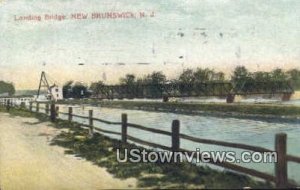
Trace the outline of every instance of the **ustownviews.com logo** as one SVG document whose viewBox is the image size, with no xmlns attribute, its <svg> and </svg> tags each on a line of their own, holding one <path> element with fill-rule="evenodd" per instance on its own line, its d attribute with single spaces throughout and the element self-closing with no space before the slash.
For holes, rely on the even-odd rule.
<svg viewBox="0 0 300 190">
<path fill-rule="evenodd" d="M 163 163 L 177 162 L 204 163 L 215 162 L 215 163 L 219 162 L 238 163 L 273 163 L 277 162 L 277 152 L 260 152 L 244 151 L 238 154 L 234 151 L 200 151 L 200 149 L 196 149 L 196 151 L 191 151 L 187 152 L 183 151 L 178 152 L 162 151 L 149 151 L 137 149 L 117 149 L 117 161 L 120 162 L 134 162 L 132 163 L 142 162 L 146 163 L 150 162 L 154 163 L 158 162 Z"/>
</svg>

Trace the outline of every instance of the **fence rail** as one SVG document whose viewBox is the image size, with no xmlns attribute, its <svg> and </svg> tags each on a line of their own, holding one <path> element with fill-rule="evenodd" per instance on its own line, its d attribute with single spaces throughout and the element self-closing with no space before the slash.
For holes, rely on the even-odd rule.
<svg viewBox="0 0 300 190">
<path fill-rule="evenodd" d="M 264 179 L 268 181 L 276 182 L 276 178 L 273 176 L 269 174 L 252 169 L 241 166 L 226 162 L 215 162 L 214 160 L 210 160 L 209 164 L 210 163 L 214 165 L 228 169 L 239 172 L 243 173 L 256 177 Z M 183 149 L 179 149 L 182 151 L 188 152 L 190 150 Z"/>
<path fill-rule="evenodd" d="M 93 120 L 104 123 L 114 125 L 120 125 L 123 123 L 119 122 L 114 122 L 101 119 L 97 118 L 92 118 Z"/>
<path fill-rule="evenodd" d="M 127 143 L 128 140 L 140 144 L 155 148 L 171 151 L 183 151 L 191 153 L 191 151 L 180 148 L 180 143 L 181 139 L 188 140 L 197 143 L 229 147 L 263 153 L 268 152 L 277 152 L 277 161 L 275 164 L 275 176 L 249 168 L 227 162 L 223 162 L 212 160 L 210 157 L 209 163 L 218 166 L 238 172 L 264 179 L 268 181 L 274 182 L 277 188 L 281 188 L 294 187 L 294 185 L 289 183 L 288 178 L 287 167 L 288 161 L 293 162 L 300 163 L 300 157 L 291 155 L 287 155 L 287 147 L 286 143 L 287 139 L 287 135 L 283 133 L 276 134 L 275 139 L 275 150 L 271 150 L 266 148 L 244 144 L 220 141 L 193 137 L 180 133 L 180 124 L 179 120 L 173 120 L 171 127 L 171 132 L 147 127 L 140 125 L 127 122 L 127 114 L 121 114 L 121 122 L 117 122 L 109 121 L 93 117 L 93 110 L 89 110 L 89 116 L 84 116 L 76 114 L 73 114 L 73 108 L 69 107 L 68 113 L 59 111 L 58 106 L 57 108 L 53 102 L 50 107 L 48 103 L 42 110 L 44 110 L 46 114 L 50 112 L 50 117 L 51 121 L 55 121 L 58 114 L 68 115 L 68 120 L 72 121 L 73 117 L 89 120 L 89 124 L 80 124 L 83 126 L 89 128 L 91 133 L 97 132 L 121 136 L 122 143 Z M 149 132 L 166 135 L 171 137 L 171 147 L 147 141 L 128 135 L 126 130 L 129 127 Z M 121 126 L 121 132 L 117 132 L 99 128 L 95 128 L 92 121 L 96 121 L 112 125 L 117 125 Z M 0 103 L 5 106 L 8 111 L 13 105 L 9 102 Z M 40 111 L 39 105 L 42 103 L 36 103 L 35 113 Z M 31 101 L 29 105 L 29 110 L 33 112 L 33 106 Z M 26 108 L 25 104 L 20 107 Z"/>
<path fill-rule="evenodd" d="M 257 152 L 262 152 L 260 153 L 267 152 L 275 152 L 272 150 L 256 146 L 246 145 L 247 144 L 234 143 L 222 141 L 213 140 L 197 138 L 183 134 L 180 134 L 180 137 L 183 139 L 189 140 L 194 142 L 206 144 L 215 145 L 223 146 L 233 148 L 237 148 L 242 149 L 249 150 Z"/>
<path fill-rule="evenodd" d="M 156 133 L 165 135 L 172 136 L 172 133 L 170 132 L 157 129 L 151 128 L 136 124 L 128 123 L 127 122 L 127 126 L 130 127 L 146 131 Z"/>
<path fill-rule="evenodd" d="M 300 158 L 295 156 L 289 155 L 287 155 L 287 160 L 293 162 L 300 163 Z"/>
<path fill-rule="evenodd" d="M 127 139 L 140 144 L 148 146 L 155 148 L 158 148 L 166 150 L 171 150 L 171 148 L 166 146 L 150 142 L 142 140 L 138 138 L 127 135 Z"/>
</svg>

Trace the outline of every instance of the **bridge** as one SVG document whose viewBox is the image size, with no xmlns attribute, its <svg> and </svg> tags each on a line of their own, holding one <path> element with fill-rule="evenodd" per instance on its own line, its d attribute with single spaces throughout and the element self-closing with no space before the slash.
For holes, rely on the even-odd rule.
<svg viewBox="0 0 300 190">
<path fill-rule="evenodd" d="M 212 96 L 216 97 L 225 98 L 227 103 L 233 103 L 236 95 L 246 96 L 249 95 L 265 95 L 263 94 L 272 95 L 281 95 L 283 101 L 287 101 L 292 97 L 290 96 L 294 93 L 294 89 L 288 81 L 270 81 L 266 82 L 248 81 L 239 83 L 235 83 L 228 81 L 223 82 L 215 81 L 210 82 L 194 83 L 183 83 L 151 84 L 120 85 L 102 85 L 98 90 L 97 98 L 106 99 L 120 99 L 147 98 L 151 99 L 158 98 L 162 98 L 164 102 L 167 102 L 170 97 L 207 97 Z M 7 102 L 19 104 L 23 102 L 35 101 L 33 96 L 14 96 L 10 97 L 0 97 L 0 103 L 7 103 Z"/>
<path fill-rule="evenodd" d="M 32 96 L 4 96 L 0 97 L 0 103 L 5 104 L 9 104 L 7 103 L 14 104 L 21 104 L 22 102 L 26 103 L 29 102 L 34 101 L 35 98 Z"/>
<path fill-rule="evenodd" d="M 203 97 L 214 96 L 219 97 L 226 98 L 227 103 L 233 103 L 236 95 L 240 95 L 244 96 L 249 95 L 265 95 L 263 94 L 273 95 L 277 94 L 282 96 L 282 101 L 288 101 L 293 93 L 294 93 L 294 89 L 288 81 L 270 81 L 266 82 L 248 81 L 243 82 L 239 83 L 234 83 L 229 81 L 221 82 L 215 81 L 210 82 L 194 83 L 179 83 L 157 84 L 150 84 L 118 85 L 104 85 L 99 88 L 98 91 L 97 97 L 103 99 L 121 99 L 126 98 L 130 99 L 135 98 L 163 98 L 163 101 L 168 101 L 169 97 Z"/>
</svg>

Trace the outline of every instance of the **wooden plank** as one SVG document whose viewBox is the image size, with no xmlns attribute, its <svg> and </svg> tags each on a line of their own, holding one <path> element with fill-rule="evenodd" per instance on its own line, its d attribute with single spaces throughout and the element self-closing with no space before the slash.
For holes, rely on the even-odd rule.
<svg viewBox="0 0 300 190">
<path fill-rule="evenodd" d="M 123 123 L 119 122 L 114 122 L 110 121 L 97 118 L 93 118 L 93 120 L 104 123 L 109 124 L 116 125 L 120 125 Z"/>
<path fill-rule="evenodd" d="M 49 105 L 48 102 L 45 106 L 45 112 L 47 116 L 49 113 Z"/>
<path fill-rule="evenodd" d="M 123 113 L 121 116 L 122 123 L 121 127 L 123 128 L 121 128 L 122 132 L 122 143 L 125 143 L 123 144 L 127 143 L 127 114 Z"/>
<path fill-rule="evenodd" d="M 172 143 L 171 141 L 172 145 L 172 151 L 177 152 L 175 151 L 179 151 L 180 145 L 180 124 L 179 120 L 173 120 L 172 123 Z"/>
<path fill-rule="evenodd" d="M 89 129 L 89 133 L 92 138 L 94 133 L 93 118 L 93 110 L 89 110 L 89 127 L 90 125 Z"/>
<path fill-rule="evenodd" d="M 70 107 L 68 109 L 68 121 L 72 122 L 70 121 L 72 121 L 72 117 L 73 109 L 74 108 Z"/>
<path fill-rule="evenodd" d="M 264 179 L 268 181 L 276 182 L 275 181 L 275 177 L 269 174 L 252 169 L 236 165 L 231 163 L 225 162 L 215 162 L 211 161 L 210 163 L 224 168 L 231 169 L 231 170 L 243 173 L 256 177 Z"/>
<path fill-rule="evenodd" d="M 129 135 L 127 135 L 127 139 L 134 142 L 144 145 L 149 146 L 155 148 L 159 148 L 164 150 L 168 150 L 170 151 L 173 150 L 169 147 L 162 145 L 154 143 L 153 143 L 146 141 L 142 140 L 138 138 L 133 137 Z"/>
<path fill-rule="evenodd" d="M 60 112 L 60 111 L 57 113 L 64 115 L 69 115 L 69 114 L 65 112 Z"/>
<path fill-rule="evenodd" d="M 108 130 L 106 130 L 98 128 L 97 129 L 95 126 L 94 131 L 99 132 L 101 132 L 109 134 L 120 135 L 121 137 L 121 133 L 120 132 L 116 132 Z M 88 125 L 85 126 L 90 127 Z"/>
<path fill-rule="evenodd" d="M 286 157 L 288 161 L 299 163 L 300 163 L 300 157 L 292 156 L 294 155 L 287 155 Z"/>
<path fill-rule="evenodd" d="M 73 114 L 72 115 L 72 116 L 84 119 L 88 119 L 89 117 L 88 116 L 84 116 Z"/>
<path fill-rule="evenodd" d="M 53 123 L 56 119 L 56 112 L 55 105 L 53 102 L 50 107 L 50 119 Z"/>
<path fill-rule="evenodd" d="M 157 133 L 166 135 L 170 136 L 173 134 L 170 132 L 161 130 L 147 127 L 136 124 L 128 123 L 128 127 L 132 127 L 138 129 L 147 131 Z"/>
<path fill-rule="evenodd" d="M 57 118 L 59 115 L 59 106 L 56 106 L 55 110 Z"/>
<path fill-rule="evenodd" d="M 246 174 L 256 177 L 264 179 L 270 181 L 275 182 L 275 176 L 273 176 L 269 174 L 252 169 L 241 166 L 234 164 L 226 162 L 216 162 L 211 159 L 210 159 L 209 163 L 214 165 L 218 166 L 235 171 Z M 188 152 L 192 153 L 191 151 L 183 149 L 180 149 L 180 151 Z M 201 155 L 200 153 L 200 157 L 201 159 Z M 197 155 L 193 156 L 196 157 Z"/>
<path fill-rule="evenodd" d="M 198 138 L 189 136 L 184 134 L 180 134 L 180 138 L 187 140 L 189 140 L 195 142 L 206 144 L 216 145 L 228 147 L 235 148 L 244 149 L 253 151 L 258 152 L 275 152 L 272 150 L 256 146 L 242 144 L 238 143 L 234 143 L 228 142 L 220 141 L 205 139 Z"/>
<path fill-rule="evenodd" d="M 284 133 L 280 133 L 275 135 L 275 149 L 277 153 L 277 161 L 275 164 L 275 169 L 276 183 L 276 187 L 279 188 L 287 188 L 288 184 L 287 169 L 287 162 L 286 151 L 287 153 L 286 139 L 287 135 Z"/>
<path fill-rule="evenodd" d="M 39 104 L 41 103 L 36 103 L 36 112 L 39 112 Z"/>
</svg>

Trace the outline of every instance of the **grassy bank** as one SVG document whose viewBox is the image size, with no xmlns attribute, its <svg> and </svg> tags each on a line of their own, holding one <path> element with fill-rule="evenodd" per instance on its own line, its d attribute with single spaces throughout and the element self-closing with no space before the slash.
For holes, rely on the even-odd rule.
<svg viewBox="0 0 300 190">
<path fill-rule="evenodd" d="M 137 148 L 144 151 L 144 148 L 133 144 L 121 144 L 120 140 L 115 140 L 99 134 L 95 134 L 93 138 L 89 138 L 88 131 L 80 127 L 79 123 L 58 120 L 51 127 L 67 129 L 62 132 L 52 139 L 51 145 L 56 146 L 60 146 L 66 148 L 65 153 L 84 158 L 101 167 L 105 167 L 107 171 L 114 175 L 115 177 L 123 179 L 134 177 L 138 179 L 138 187 L 157 188 L 225 188 L 229 189 L 246 187 L 259 188 L 269 188 L 273 186 L 269 183 L 257 181 L 249 177 L 226 171 L 217 171 L 207 167 L 202 167 L 187 163 L 132 163 L 128 162 L 120 163 L 117 160 L 116 149 L 119 148 L 123 149 L 126 148 L 130 149 Z M 41 122 L 48 121 L 48 117 L 42 114 L 33 113 L 23 110 L 11 109 L 10 114 L 14 116 L 37 117 Z M 2 107 L 0 111 L 5 111 Z M 151 150 L 145 149 L 147 151 Z"/>
<path fill-rule="evenodd" d="M 97 106 L 109 107 L 116 108 L 133 109 L 153 111 L 158 111 L 171 112 L 193 114 L 205 114 L 225 116 L 240 117 L 252 117 L 273 118 L 300 119 L 300 106 L 286 105 L 264 104 L 244 104 L 208 103 L 194 103 L 172 102 L 162 103 L 164 102 L 156 102 L 134 101 L 102 101 L 98 100 L 86 99 L 87 100 L 82 100 L 62 101 L 58 103 L 71 104 L 89 104 Z"/>
</svg>

